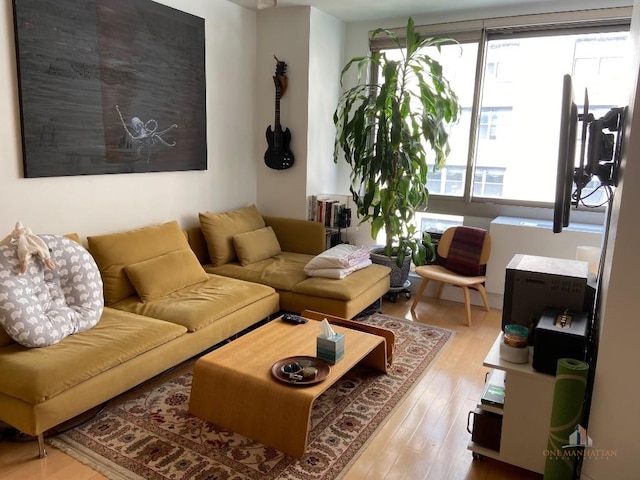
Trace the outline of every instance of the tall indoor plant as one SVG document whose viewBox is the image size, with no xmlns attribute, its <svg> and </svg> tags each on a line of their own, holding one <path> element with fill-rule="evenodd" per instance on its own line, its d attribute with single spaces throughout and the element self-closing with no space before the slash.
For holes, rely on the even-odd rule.
<svg viewBox="0 0 640 480">
<path fill-rule="evenodd" d="M 336 130 L 334 161 L 344 158 L 351 167 L 351 191 L 361 222 L 371 221 L 371 236 L 376 239 L 380 230 L 384 228 L 386 239 L 383 253 L 388 257 L 396 256 L 399 267 L 409 254 L 415 264 L 424 264 L 433 250 L 429 243 L 417 237 L 417 230 L 413 222 L 416 210 L 426 208 L 428 196 L 427 183 L 428 157 L 437 169 L 442 167 L 450 150 L 448 142 L 448 125 L 458 120 L 459 102 L 443 73 L 441 64 L 426 53 L 427 46 L 439 49 L 446 40 L 422 37 L 415 31 L 413 19 L 409 17 L 404 41 L 393 32 L 385 29 L 377 29 L 370 34 L 372 39 L 380 35 L 386 36 L 403 54 L 400 60 L 389 59 L 384 52 L 373 51 L 369 56 L 351 58 L 342 71 L 341 81 L 353 66 L 357 66 L 357 84 L 342 94 L 334 115 Z M 373 72 L 373 67 L 377 67 L 380 74 L 380 81 L 366 81 L 367 74 Z"/>
</svg>

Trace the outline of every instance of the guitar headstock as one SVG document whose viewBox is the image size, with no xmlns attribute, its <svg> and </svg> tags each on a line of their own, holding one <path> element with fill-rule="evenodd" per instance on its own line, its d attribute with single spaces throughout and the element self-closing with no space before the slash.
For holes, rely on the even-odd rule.
<svg viewBox="0 0 640 480">
<path fill-rule="evenodd" d="M 285 62 L 279 60 L 274 54 L 274 57 L 277 63 L 276 64 L 275 74 L 273 78 L 276 90 L 280 93 L 280 96 L 283 96 L 287 88 L 288 80 L 286 74 L 286 70 L 287 66 Z"/>
</svg>

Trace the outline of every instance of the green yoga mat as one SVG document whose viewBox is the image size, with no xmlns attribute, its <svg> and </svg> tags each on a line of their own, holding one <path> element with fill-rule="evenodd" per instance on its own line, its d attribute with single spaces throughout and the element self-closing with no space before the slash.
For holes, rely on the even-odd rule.
<svg viewBox="0 0 640 480">
<path fill-rule="evenodd" d="M 579 360 L 563 358 L 558 360 L 555 383 L 546 460 L 544 474 L 544 480 L 572 480 L 575 462 L 578 452 L 576 448 L 562 448 L 570 443 L 569 437 L 574 433 L 576 426 L 580 424 L 582 417 L 582 412 L 589 368 L 588 364 Z"/>
</svg>

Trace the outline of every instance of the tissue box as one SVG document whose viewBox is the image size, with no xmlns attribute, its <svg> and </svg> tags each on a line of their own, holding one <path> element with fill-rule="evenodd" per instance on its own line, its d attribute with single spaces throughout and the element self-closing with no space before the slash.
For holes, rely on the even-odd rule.
<svg viewBox="0 0 640 480">
<path fill-rule="evenodd" d="M 344 334 L 338 333 L 330 338 L 325 338 L 320 335 L 317 338 L 317 357 L 331 364 L 334 364 L 341 360 L 344 355 Z"/>
</svg>

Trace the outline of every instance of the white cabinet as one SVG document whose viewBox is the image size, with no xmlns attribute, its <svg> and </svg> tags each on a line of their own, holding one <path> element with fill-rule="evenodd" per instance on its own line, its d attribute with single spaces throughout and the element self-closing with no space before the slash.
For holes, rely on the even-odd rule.
<svg viewBox="0 0 640 480">
<path fill-rule="evenodd" d="M 555 380 L 554 376 L 536 372 L 531 365 L 533 351 L 530 352 L 529 364 L 514 364 L 500 359 L 499 350 L 503 339 L 500 332 L 482 365 L 504 372 L 505 392 L 503 409 L 478 403 L 478 408 L 502 415 L 502 422 L 500 440 L 500 447 L 498 451 L 485 448 L 471 441 L 467 447 L 475 453 L 489 457 L 539 473 L 544 473 L 546 458 L 544 454 L 547 446 Z"/>
</svg>

